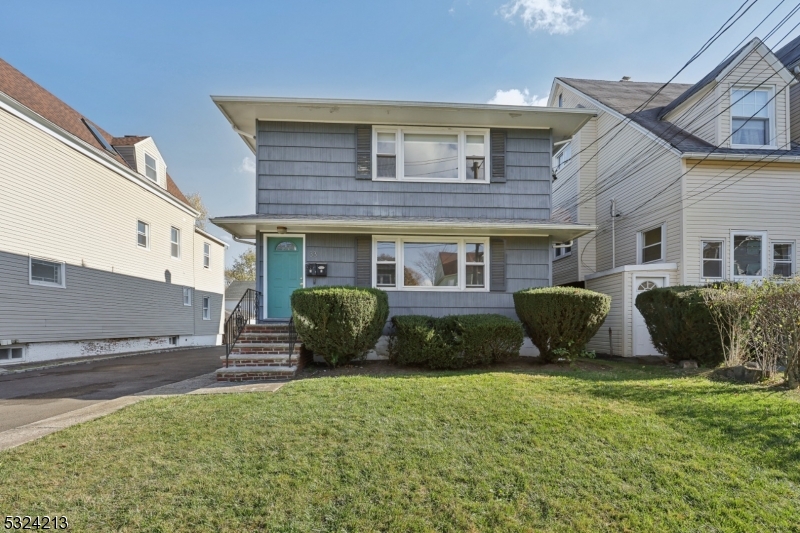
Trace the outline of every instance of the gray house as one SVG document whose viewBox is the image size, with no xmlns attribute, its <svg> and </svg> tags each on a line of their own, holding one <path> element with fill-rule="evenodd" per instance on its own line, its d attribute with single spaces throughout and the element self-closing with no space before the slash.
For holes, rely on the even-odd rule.
<svg viewBox="0 0 800 533">
<path fill-rule="evenodd" d="M 500 313 L 515 318 L 512 293 L 523 288 L 547 286 L 552 284 L 551 246 L 593 232 L 594 225 L 551 220 L 552 146 L 571 137 L 595 115 L 595 110 L 438 103 L 241 97 L 216 97 L 212 99 L 257 158 L 257 172 L 254 212 L 212 219 L 214 223 L 240 239 L 254 239 L 257 251 L 257 289 L 262 295 L 261 320 L 285 321 L 290 315 L 289 296 L 295 288 L 325 285 L 352 285 L 387 290 L 392 314 Z"/>
</svg>

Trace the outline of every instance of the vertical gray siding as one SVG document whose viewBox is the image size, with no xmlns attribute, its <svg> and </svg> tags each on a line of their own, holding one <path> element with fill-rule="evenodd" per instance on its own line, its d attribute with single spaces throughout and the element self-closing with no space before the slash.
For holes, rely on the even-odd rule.
<svg viewBox="0 0 800 533">
<path fill-rule="evenodd" d="M 257 181 L 257 213 L 279 215 L 299 214 L 325 216 L 339 215 L 487 219 L 529 219 L 544 220 L 550 218 L 550 131 L 528 130 L 506 130 L 506 183 L 487 184 L 390 182 L 356 179 L 356 126 L 345 124 L 258 122 Z"/>
<path fill-rule="evenodd" d="M 0 252 L 0 339 L 9 339 L 23 343 L 34 342 L 68 341 L 203 334 L 218 334 L 223 295 L 195 290 L 192 308 L 183 305 L 183 286 L 67 264 L 65 270 L 66 289 L 28 284 L 29 260 L 27 256 Z M 201 295 L 212 296 L 212 321 L 202 321 Z M 202 328 L 197 329 L 195 315 L 199 316 Z"/>
</svg>

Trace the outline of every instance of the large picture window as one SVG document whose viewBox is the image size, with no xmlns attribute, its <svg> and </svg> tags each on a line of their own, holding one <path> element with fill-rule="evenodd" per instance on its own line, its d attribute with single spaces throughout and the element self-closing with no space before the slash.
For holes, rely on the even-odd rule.
<svg viewBox="0 0 800 533">
<path fill-rule="evenodd" d="M 764 276 L 767 260 L 765 244 L 767 234 L 759 232 L 746 233 L 733 233 L 731 241 L 731 262 L 733 273 L 733 279 L 745 280 L 749 279 L 760 278 Z"/>
<path fill-rule="evenodd" d="M 772 90 L 737 88 L 731 90 L 731 98 L 732 144 L 738 146 L 753 146 L 757 147 L 768 146 L 772 144 L 772 127 L 771 122 L 772 114 Z"/>
<path fill-rule="evenodd" d="M 488 161 L 489 130 L 471 130 L 428 128 L 389 128 L 381 127 L 373 129 L 373 157 L 374 179 L 382 180 L 430 181 L 453 182 L 481 182 L 486 183 L 489 175 L 487 167 Z"/>
<path fill-rule="evenodd" d="M 373 244 L 373 277 L 376 287 L 387 289 L 410 290 L 487 290 L 488 240 L 484 238 L 375 237 Z"/>
</svg>

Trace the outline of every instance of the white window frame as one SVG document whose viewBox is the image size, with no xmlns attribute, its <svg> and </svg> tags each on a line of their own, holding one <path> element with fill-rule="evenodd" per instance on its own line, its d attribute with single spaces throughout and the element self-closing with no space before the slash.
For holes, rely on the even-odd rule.
<svg viewBox="0 0 800 533">
<path fill-rule="evenodd" d="M 422 291 L 441 292 L 490 292 L 490 274 L 491 270 L 490 261 L 490 237 L 410 236 L 382 236 L 374 235 L 372 245 L 372 287 L 387 291 L 407 291 L 418 292 Z M 407 287 L 403 285 L 404 251 L 403 246 L 404 242 L 412 242 L 453 243 L 457 244 L 458 256 L 458 286 L 428 287 Z M 396 287 L 377 286 L 377 241 L 384 242 L 395 242 L 396 257 L 395 270 Z M 480 243 L 484 245 L 484 287 L 466 287 L 466 243 Z"/>
<path fill-rule="evenodd" d="M 730 103 L 729 112 L 730 142 L 731 148 L 770 149 L 777 149 L 776 121 L 775 102 L 775 86 L 771 85 L 759 86 L 736 85 L 730 87 L 729 93 Z M 733 112 L 734 99 L 733 94 L 734 90 L 757 91 L 768 92 L 768 102 L 767 106 L 768 118 L 768 144 L 764 145 L 758 145 L 736 144 L 733 142 L 734 136 L 734 129 L 733 122 L 735 118 L 744 119 L 753 118 L 751 117 L 734 117 Z"/>
<path fill-rule="evenodd" d="M 701 238 L 700 243 L 700 269 L 699 267 L 700 275 L 700 280 L 715 281 L 725 280 L 726 266 L 725 264 L 726 260 L 725 250 L 726 246 L 725 239 L 721 238 Z M 706 260 L 703 256 L 703 247 L 704 243 L 720 243 L 721 245 L 720 257 L 721 269 L 720 267 L 721 277 L 709 277 L 704 275 L 704 263 Z"/>
<path fill-rule="evenodd" d="M 553 249 L 553 261 L 563 259 L 572 255 L 572 246 L 568 247 L 570 251 L 567 251 L 567 247 L 563 247 L 563 243 L 554 243 L 557 245 Z M 573 244 L 574 247 L 574 241 Z"/>
<path fill-rule="evenodd" d="M 570 139 L 553 157 L 553 161 L 552 163 L 554 171 L 557 172 L 565 166 L 570 162 L 572 158 L 571 145 L 572 141 Z M 562 159 L 565 152 L 569 148 L 570 152 L 569 157 L 565 159 Z"/>
<path fill-rule="evenodd" d="M 763 231 L 735 230 L 730 233 L 729 259 L 730 263 L 729 270 L 731 277 L 730 279 L 734 281 L 742 281 L 746 282 L 763 279 L 770 276 L 764 274 L 765 272 L 771 272 L 771 261 L 769 261 L 768 250 L 772 249 L 768 237 L 768 232 Z M 737 275 L 734 270 L 735 266 L 734 255 L 735 248 L 734 239 L 737 236 L 757 236 L 761 237 L 762 247 L 762 274 L 757 276 Z"/>
<path fill-rule="evenodd" d="M 29 285 L 34 285 L 55 288 L 66 288 L 65 271 L 65 262 L 53 259 L 37 256 L 29 256 Z M 60 265 L 60 273 L 59 275 L 60 283 L 54 283 L 38 280 L 34 280 L 32 276 L 32 262 L 35 260 L 43 261 Z"/>
<path fill-rule="evenodd" d="M 774 246 L 785 244 L 791 246 L 791 255 L 790 259 L 791 267 L 791 277 L 796 276 L 796 251 L 795 247 L 796 245 L 795 241 L 789 240 L 774 240 L 776 241 L 770 241 L 769 247 L 770 255 L 769 274 L 771 278 L 777 275 L 774 272 L 774 266 L 776 262 L 774 258 Z M 786 261 L 781 261 L 778 263 L 786 263 Z"/>
<path fill-rule="evenodd" d="M 202 319 L 207 321 L 211 320 L 210 313 L 210 297 L 206 296 L 202 296 Z"/>
<path fill-rule="evenodd" d="M 192 305 L 193 295 L 192 296 L 193 289 L 189 287 L 184 287 L 183 290 L 183 305 L 186 306 L 191 307 Z"/>
<path fill-rule="evenodd" d="M 9 357 L 6 359 L 0 359 L 0 365 L 3 365 L 13 363 L 20 363 L 25 361 L 27 352 L 25 345 L 15 344 L 7 345 L 0 346 L 0 351 L 8 350 Z M 19 358 L 12 358 L 12 351 L 17 349 L 21 350 L 22 356 Z"/>
<path fill-rule="evenodd" d="M 654 264 L 661 263 L 666 261 L 666 224 L 662 222 L 662 224 L 649 227 L 637 233 L 637 264 Z M 660 228 L 661 230 L 661 254 L 659 259 L 645 263 L 643 260 L 644 238 L 644 234 L 648 232 Z"/>
<path fill-rule="evenodd" d="M 462 183 L 489 184 L 491 175 L 490 160 L 490 130 L 486 128 L 397 127 L 386 126 L 374 126 L 372 132 L 372 181 L 397 181 L 431 183 Z M 404 133 L 415 134 L 458 134 L 458 179 L 443 178 L 404 177 L 404 146 L 403 137 Z M 377 141 L 378 133 L 395 133 L 395 152 L 396 172 L 394 178 L 377 177 Z M 466 135 L 483 135 L 485 151 L 484 160 L 484 180 L 466 179 Z"/>
<path fill-rule="evenodd" d="M 150 236 L 150 224 L 141 219 L 137 219 L 136 228 L 136 242 L 137 248 L 144 250 L 150 250 L 150 245 L 151 241 Z M 145 232 L 144 234 L 147 242 L 146 246 L 142 246 L 139 242 L 139 235 L 141 235 L 140 231 L 138 226 L 140 222 L 145 225 Z"/>
<path fill-rule="evenodd" d="M 173 259 L 181 259 L 181 229 L 171 225 L 170 230 L 170 254 Z M 177 255 L 172 255 L 172 247 L 174 244 L 177 248 Z M 177 241 L 173 240 L 173 230 L 177 236 Z"/>
<path fill-rule="evenodd" d="M 204 241 L 203 246 L 203 268 L 211 270 L 211 247 L 210 243 Z"/>
<path fill-rule="evenodd" d="M 159 174 L 158 169 L 158 159 L 146 152 L 144 152 L 144 162 L 145 170 L 144 174 L 146 178 L 156 183 L 158 183 Z M 152 168 L 155 174 L 155 179 L 147 175 L 147 169 Z M 147 165 L 147 159 L 148 157 L 152 159 L 155 164 L 151 167 Z"/>
</svg>

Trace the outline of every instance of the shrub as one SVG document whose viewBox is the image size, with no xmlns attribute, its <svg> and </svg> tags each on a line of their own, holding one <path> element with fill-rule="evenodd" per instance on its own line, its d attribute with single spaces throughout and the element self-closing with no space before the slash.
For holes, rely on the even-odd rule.
<svg viewBox="0 0 800 533">
<path fill-rule="evenodd" d="M 518 355 L 524 339 L 523 326 L 510 318 L 494 314 L 476 314 L 474 315 L 455 315 L 438 318 L 411 315 L 392 317 L 393 328 L 389 344 L 390 359 L 399 365 L 414 364 L 422 364 L 434 369 L 458 369 L 504 361 Z"/>
<path fill-rule="evenodd" d="M 377 289 L 333 286 L 298 289 L 294 291 L 291 297 L 292 312 L 296 329 L 308 349 L 323 357 L 330 366 L 337 366 L 364 357 L 368 351 L 374 347 L 380 337 L 385 326 L 389 311 L 388 298 L 385 292 Z"/>
<path fill-rule="evenodd" d="M 724 360 L 723 345 L 712 315 L 705 301 L 704 292 L 716 290 L 710 287 L 676 286 L 652 289 L 639 295 L 634 302 L 644 318 L 653 343 L 657 350 L 674 362 L 685 360 L 695 360 L 703 366 L 716 366 Z"/>
<path fill-rule="evenodd" d="M 611 297 L 607 295 L 584 289 L 568 287 L 550 287 L 518 291 L 513 295 L 516 311 L 533 343 L 539 349 L 542 360 L 546 362 L 553 361 L 561 357 L 571 359 L 580 355 L 584 352 L 586 344 L 598 331 L 610 310 Z"/>
</svg>

